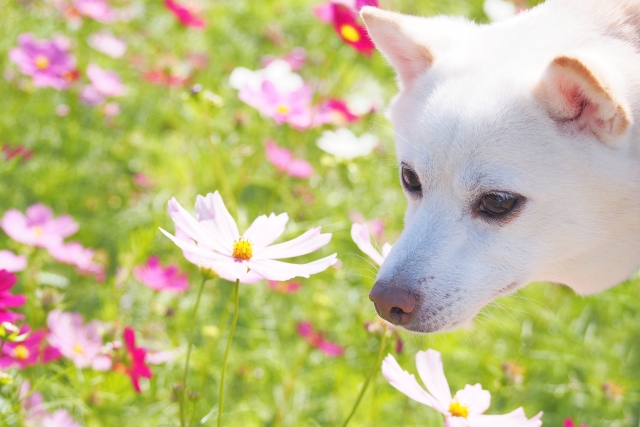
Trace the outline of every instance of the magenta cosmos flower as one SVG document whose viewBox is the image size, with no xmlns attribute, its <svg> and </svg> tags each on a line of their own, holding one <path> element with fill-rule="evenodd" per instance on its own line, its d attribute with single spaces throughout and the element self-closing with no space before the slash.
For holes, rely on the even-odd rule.
<svg viewBox="0 0 640 427">
<path fill-rule="evenodd" d="M 136 347 L 134 330 L 127 326 L 124 330 L 123 337 L 125 342 L 126 348 L 127 359 L 126 363 L 122 363 L 115 366 L 115 370 L 125 372 L 130 378 L 135 391 L 140 393 L 141 389 L 139 383 L 139 379 L 142 377 L 150 379 L 152 375 L 150 368 L 146 365 L 145 360 L 147 352 L 145 348 L 140 347 Z"/>
<path fill-rule="evenodd" d="M 18 46 L 10 50 L 9 55 L 10 60 L 19 66 L 20 72 L 31 77 L 34 85 L 38 87 L 52 87 L 58 90 L 66 89 L 77 78 L 75 58 L 67 52 L 67 47 L 57 39 L 47 40 L 38 40 L 31 33 L 26 33 L 19 36 L 18 41 Z"/>
<path fill-rule="evenodd" d="M 170 265 L 166 267 L 162 266 L 158 257 L 154 255 L 147 260 L 146 264 L 137 267 L 133 270 L 133 274 L 136 279 L 146 286 L 157 291 L 179 293 L 184 292 L 189 288 L 188 275 L 180 273 L 178 267 L 174 265 Z"/>
<path fill-rule="evenodd" d="M 62 354 L 56 349 L 44 343 L 46 333 L 43 329 L 32 332 L 23 342 L 8 342 L 4 343 L 0 357 L 0 368 L 14 368 L 23 369 L 30 366 L 42 363 L 47 363 L 59 359 Z M 20 330 L 20 334 L 26 334 L 29 330 L 29 326 L 23 326 Z"/>
<path fill-rule="evenodd" d="M 164 4 L 179 21 L 183 26 L 188 27 L 200 29 L 207 27 L 205 21 L 200 18 L 193 12 L 184 6 L 172 0 L 165 0 Z"/>
<path fill-rule="evenodd" d="M 283 281 L 299 276 L 306 277 L 323 271 L 336 261 L 336 253 L 308 264 L 293 264 L 276 260 L 309 254 L 326 245 L 331 240 L 331 234 L 321 234 L 321 227 L 312 228 L 292 241 L 271 245 L 284 231 L 288 218 L 287 214 L 259 216 L 241 236 L 234 220 L 226 208 L 218 191 L 205 197 L 198 196 L 196 203 L 197 220 L 185 210 L 175 199 L 171 199 L 168 204 L 168 211 L 175 224 L 191 238 L 196 244 L 179 239 L 162 229 L 159 229 L 185 252 L 192 255 L 210 261 L 214 272 L 217 264 L 236 279 L 242 280 L 250 271 L 265 279 Z"/>
<path fill-rule="evenodd" d="M 473 386 L 469 385 L 452 396 L 444 372 L 440 353 L 430 349 L 426 351 L 419 351 L 416 356 L 416 364 L 418 372 L 428 391 L 423 390 L 413 375 L 402 369 L 392 355 L 388 355 L 382 363 L 382 373 L 385 379 L 395 388 L 412 399 L 433 408 L 444 415 L 446 427 L 538 427 L 542 425 L 541 418 L 542 412 L 528 420 L 522 407 L 506 415 L 482 415 L 490 406 L 491 395 L 478 384 Z"/>
<path fill-rule="evenodd" d="M 23 315 L 7 310 L 7 308 L 13 308 L 23 306 L 26 302 L 26 297 L 23 295 L 15 295 L 10 293 L 11 289 L 17 281 L 17 277 L 12 273 L 6 270 L 0 269 L 0 323 L 5 322 L 14 322 L 23 319 Z"/>
<path fill-rule="evenodd" d="M 296 178 L 309 178 L 314 172 L 314 170 L 310 163 L 303 159 L 295 159 L 291 151 L 287 149 L 280 147 L 272 140 L 267 140 L 265 147 L 266 157 L 276 168 L 286 173 L 290 176 Z"/>
<path fill-rule="evenodd" d="M 43 247 L 59 243 L 65 238 L 75 233 L 78 229 L 77 223 L 69 216 L 65 214 L 55 219 L 51 209 L 43 204 L 34 204 L 28 208 L 25 215 L 19 211 L 14 209 L 7 211 L 0 222 L 0 226 L 10 238 L 18 242 L 39 247 Z"/>
<path fill-rule="evenodd" d="M 85 324 L 82 317 L 79 313 L 71 313 L 58 310 L 52 310 L 47 317 L 47 323 L 49 330 L 47 337 L 49 344 L 61 352 L 62 355 L 72 360 L 75 366 L 81 369 L 91 367 L 95 370 L 109 370 L 111 367 L 111 359 L 101 353 L 103 342 L 101 334 L 102 324 L 96 320 Z"/>
<path fill-rule="evenodd" d="M 570 418 L 566 418 L 563 423 L 563 427 L 575 427 L 578 425 Z M 585 424 L 583 424 L 578 427 L 589 427 Z"/>
<path fill-rule="evenodd" d="M 374 260 L 378 265 L 382 265 L 385 259 L 388 255 L 392 247 L 389 243 L 385 243 L 380 251 L 373 246 L 369 231 L 369 226 L 366 224 L 359 224 L 355 223 L 352 225 L 351 234 L 352 238 L 360 250 Z"/>
<path fill-rule="evenodd" d="M 322 334 L 315 331 L 312 324 L 309 322 L 302 322 L 297 325 L 297 333 L 309 343 L 309 345 L 319 350 L 329 357 L 336 357 L 340 356 L 345 352 L 343 347 L 328 340 L 326 340 Z"/>
<path fill-rule="evenodd" d="M 21 256 L 17 255 L 12 252 L 8 250 L 0 250 L 0 270 L 5 270 L 9 272 L 17 272 L 21 271 L 25 269 L 27 265 L 27 261 L 26 257 Z"/>
</svg>

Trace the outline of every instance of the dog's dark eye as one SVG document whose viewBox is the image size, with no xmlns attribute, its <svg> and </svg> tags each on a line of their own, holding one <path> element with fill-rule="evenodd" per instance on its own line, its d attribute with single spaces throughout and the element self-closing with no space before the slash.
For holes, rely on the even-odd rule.
<svg viewBox="0 0 640 427">
<path fill-rule="evenodd" d="M 416 173 L 412 170 L 402 165 L 401 176 L 404 187 L 411 192 L 421 192 L 421 184 L 419 178 Z"/>
<path fill-rule="evenodd" d="M 518 196 L 510 193 L 505 193 L 498 192 L 494 193 L 489 193 L 484 195 L 481 200 L 479 206 L 479 210 L 491 216 L 497 217 L 506 215 L 514 209 L 518 201 Z"/>
</svg>

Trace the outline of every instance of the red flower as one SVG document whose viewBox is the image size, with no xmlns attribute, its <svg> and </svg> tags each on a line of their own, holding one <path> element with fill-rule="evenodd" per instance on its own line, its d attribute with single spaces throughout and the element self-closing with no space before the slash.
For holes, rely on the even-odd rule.
<svg viewBox="0 0 640 427">
<path fill-rule="evenodd" d="M 152 374 L 150 368 L 145 363 L 145 359 L 147 351 L 144 348 L 135 346 L 135 333 L 133 329 L 127 326 L 124 330 L 123 337 L 125 342 L 130 364 L 128 366 L 120 364 L 116 366 L 116 370 L 122 370 L 131 378 L 132 384 L 136 392 L 140 393 L 139 379 L 140 377 L 151 378 Z"/>
<path fill-rule="evenodd" d="M 568 418 L 564 420 L 563 427 L 576 427 L 576 425 L 572 419 L 570 418 Z M 583 424 L 578 427 L 589 427 L 585 424 Z"/>
<path fill-rule="evenodd" d="M 359 25 L 356 19 L 356 14 L 350 9 L 341 5 L 333 4 L 333 22 L 334 28 L 337 33 L 345 43 L 350 45 L 359 52 L 364 54 L 370 56 L 375 47 L 366 30 L 363 26 Z"/>
<path fill-rule="evenodd" d="M 206 27 L 206 22 L 197 16 L 184 6 L 177 3 L 172 0 L 165 0 L 165 6 L 173 13 L 183 26 L 201 29 Z"/>
<path fill-rule="evenodd" d="M 8 144 L 2 144 L 2 154 L 4 155 L 5 159 L 10 160 L 16 157 L 21 157 L 23 162 L 31 158 L 33 154 L 33 151 L 23 146 L 12 146 Z"/>
<path fill-rule="evenodd" d="M 326 356 L 333 357 L 341 356 L 344 352 L 344 348 L 337 344 L 326 340 L 321 333 L 315 332 L 311 322 L 302 322 L 298 324 L 297 329 L 298 334 L 306 340 L 311 346 L 316 348 L 323 352 Z"/>
</svg>

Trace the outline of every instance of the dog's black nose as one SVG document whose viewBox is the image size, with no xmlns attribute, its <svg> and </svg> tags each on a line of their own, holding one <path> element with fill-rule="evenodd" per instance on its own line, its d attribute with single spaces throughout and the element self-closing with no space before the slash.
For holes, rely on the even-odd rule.
<svg viewBox="0 0 640 427">
<path fill-rule="evenodd" d="M 403 325 L 409 323 L 413 317 L 416 299 L 412 293 L 402 288 L 383 281 L 377 281 L 370 292 L 369 297 L 373 303 L 379 316 L 388 321 L 396 325 Z"/>
</svg>

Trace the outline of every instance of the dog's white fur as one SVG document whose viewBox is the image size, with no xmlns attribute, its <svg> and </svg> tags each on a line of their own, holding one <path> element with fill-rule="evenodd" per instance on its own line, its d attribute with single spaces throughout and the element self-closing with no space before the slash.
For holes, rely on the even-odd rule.
<svg viewBox="0 0 640 427">
<path fill-rule="evenodd" d="M 397 158 L 417 172 L 422 185 L 422 197 L 409 196 L 405 230 L 381 268 L 378 278 L 408 288 L 417 298 L 417 315 L 404 328 L 421 332 L 451 329 L 473 317 L 488 302 L 534 281 L 549 281 L 568 285 L 580 295 L 602 291 L 628 278 L 640 265 L 640 39 L 640 0 L 552 0 L 508 20 L 489 25 L 479 25 L 458 17 L 418 18 L 365 6 L 361 12 L 373 42 L 398 72 L 400 91 L 389 111 L 396 135 Z M 491 190 L 514 192 L 526 198 L 515 217 L 505 223 L 488 221 L 472 213 L 482 195 Z"/>
</svg>

